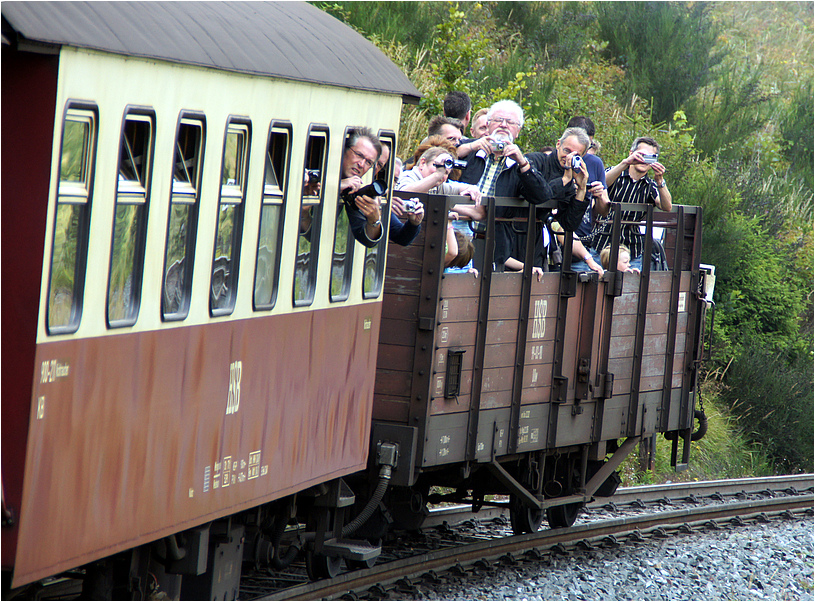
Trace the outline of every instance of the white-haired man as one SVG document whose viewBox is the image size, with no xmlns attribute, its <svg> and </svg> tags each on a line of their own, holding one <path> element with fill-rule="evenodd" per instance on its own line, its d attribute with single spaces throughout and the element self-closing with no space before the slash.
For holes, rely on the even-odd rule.
<svg viewBox="0 0 815 602">
<path fill-rule="evenodd" d="M 484 145 L 468 157 L 468 163 L 461 176 L 459 181 L 478 185 L 482 196 L 505 197 L 521 197 L 536 206 L 553 198 L 561 199 L 565 194 L 564 186 L 558 177 L 548 180 L 536 167 L 538 160 L 531 163 L 514 142 L 523 126 L 523 110 L 516 102 L 504 100 L 493 104 L 487 113 L 488 134 L 479 141 L 484 141 Z M 511 256 L 516 244 L 518 229 L 525 230 L 525 223 L 513 229 L 513 222 L 502 221 L 496 223 L 496 231 L 494 261 L 496 271 L 503 271 L 505 266 L 512 270 L 523 266 Z M 496 211 L 496 218 L 524 217 L 525 211 L 499 207 Z M 542 229 L 536 228 L 537 250 L 535 262 L 536 272 L 543 267 L 543 253 L 540 241 Z"/>
</svg>

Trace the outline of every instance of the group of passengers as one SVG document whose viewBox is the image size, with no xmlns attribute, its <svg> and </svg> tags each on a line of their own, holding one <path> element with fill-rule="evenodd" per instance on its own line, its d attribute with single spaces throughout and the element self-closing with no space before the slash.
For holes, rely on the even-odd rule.
<svg viewBox="0 0 815 602">
<path fill-rule="evenodd" d="M 557 203 L 551 219 L 546 220 L 549 210 L 538 209 L 538 218 L 547 225 L 535 228 L 533 272 L 540 279 L 544 271 L 559 269 L 554 251 L 563 245 L 564 231 L 572 231 L 572 270 L 603 273 L 614 254 L 610 248 L 614 215 L 611 202 L 650 204 L 663 211 L 671 211 L 672 199 L 665 180 L 666 167 L 658 162 L 659 144 L 651 138 L 636 138 L 626 159 L 607 169 L 597 154 L 601 144 L 594 140 L 595 128 L 589 117 L 572 117 L 554 148 L 547 147 L 538 152 L 525 153 L 515 144 L 524 122 L 523 110 L 515 101 L 503 100 L 472 115 L 469 95 L 452 91 L 444 100 L 444 115 L 435 116 L 429 123 L 428 134 L 405 165 L 395 156 L 393 163 L 395 189 L 410 192 L 468 196 L 472 202 L 456 205 L 450 211 L 445 262 L 448 269 L 475 272 L 472 267 L 474 223 L 486 219 L 486 210 L 481 204 L 482 197 L 521 197 L 533 206 L 553 200 Z M 366 128 L 356 128 L 347 139 L 343 157 L 341 191 L 354 193 L 363 186 L 362 177 L 373 167 L 375 180 L 386 175 L 392 149 Z M 498 206 L 496 213 L 493 267 L 494 271 L 523 271 L 528 235 L 524 208 Z M 374 246 L 382 238 L 381 203 L 375 194 L 360 194 L 346 207 L 353 235 L 365 246 Z M 641 271 L 645 240 L 640 225 L 644 211 L 624 211 L 621 217 L 621 243 L 616 253 L 616 271 Z M 389 241 L 405 246 L 411 243 L 420 231 L 425 209 L 419 201 L 407 205 L 394 195 L 388 230 Z M 469 123 L 471 138 L 463 137 Z M 661 249 L 658 239 L 651 246 Z"/>
</svg>

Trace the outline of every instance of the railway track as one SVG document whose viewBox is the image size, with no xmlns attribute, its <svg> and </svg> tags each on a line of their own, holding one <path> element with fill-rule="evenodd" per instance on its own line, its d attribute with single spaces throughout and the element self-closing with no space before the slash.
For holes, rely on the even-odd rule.
<svg viewBox="0 0 815 602">
<path fill-rule="evenodd" d="M 791 476 L 673 484 L 620 489 L 613 499 L 590 503 L 586 522 L 567 529 L 553 529 L 517 536 L 491 536 L 480 533 L 458 533 L 451 527 L 459 523 L 469 526 L 482 522 L 508 523 L 504 508 L 491 508 L 474 515 L 469 507 L 453 507 L 434 510 L 423 528 L 424 540 L 433 549 L 404 552 L 404 558 L 393 552 L 384 553 L 382 561 L 372 568 L 345 573 L 333 579 L 311 583 L 298 582 L 303 578 L 295 573 L 266 579 L 253 576 L 242 583 L 241 598 L 248 599 L 283 600 L 324 599 L 386 599 L 390 597 L 409 597 L 419 583 L 439 582 L 445 572 L 458 576 L 494 571 L 499 567 L 529 562 L 538 562 L 548 554 L 569 554 L 572 549 L 586 550 L 602 546 L 617 546 L 651 537 L 669 537 L 674 534 L 738 526 L 744 524 L 802 517 L 813 511 L 813 475 Z M 596 517 L 593 513 L 606 514 L 628 514 L 618 518 Z M 415 550 L 423 542 L 419 539 L 405 542 Z M 276 590 L 261 594 L 263 587 Z"/>
<path fill-rule="evenodd" d="M 694 500 L 699 504 L 707 499 L 712 502 L 716 502 L 718 497 L 742 498 L 747 495 L 763 494 L 769 497 L 794 494 L 800 491 L 813 490 L 815 475 L 807 474 L 759 478 L 748 478 L 712 481 L 688 482 L 620 488 L 611 499 L 603 498 L 587 504 L 587 509 L 598 509 L 611 505 L 622 509 L 625 505 L 644 506 L 663 503 L 667 500 L 676 501 Z M 509 514 L 502 508 L 485 508 L 474 515 L 469 505 L 457 505 L 432 509 L 423 526 L 425 528 L 442 525 L 446 522 L 451 526 L 473 518 L 485 520 Z"/>
</svg>

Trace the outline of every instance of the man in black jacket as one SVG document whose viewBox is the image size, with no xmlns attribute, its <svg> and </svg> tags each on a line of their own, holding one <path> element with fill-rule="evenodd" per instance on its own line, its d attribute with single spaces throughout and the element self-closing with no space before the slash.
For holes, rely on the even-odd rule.
<svg viewBox="0 0 815 602">
<path fill-rule="evenodd" d="M 564 228 L 573 231 L 580 225 L 584 214 L 590 203 L 586 200 L 588 183 L 588 170 L 585 163 L 581 160 L 579 169 L 572 168 L 575 157 L 582 158 L 588 149 L 591 141 L 586 131 L 577 127 L 566 128 L 556 145 L 556 151 L 548 154 L 540 153 L 529 153 L 528 158 L 557 191 L 554 197 L 558 200 L 557 222 Z M 542 247 L 539 252 L 543 255 Z"/>
<path fill-rule="evenodd" d="M 522 197 L 532 205 L 538 205 L 552 199 L 558 199 L 559 212 L 570 213 L 575 200 L 576 189 L 570 180 L 567 186 L 563 184 L 563 170 L 556 174 L 543 160 L 547 157 L 539 153 L 532 153 L 526 157 L 514 142 L 523 125 L 523 111 L 520 106 L 508 99 L 493 104 L 488 113 L 488 135 L 482 139 L 489 147 L 490 153 L 484 147 L 468 157 L 468 163 L 461 176 L 460 181 L 477 185 L 483 196 Z M 496 271 L 503 271 L 505 266 L 509 269 L 523 269 L 523 264 L 517 259 L 525 256 L 517 251 L 525 246 L 525 224 L 501 221 L 496 223 L 496 232 L 494 262 Z M 497 208 L 496 217 L 525 217 L 526 211 L 513 208 Z M 537 242 L 540 252 L 536 253 L 535 268 L 543 268 L 542 246 Z M 577 210 L 578 221 L 585 209 L 585 202 Z M 536 227 L 536 241 L 541 240 L 541 229 Z M 541 167 L 546 167 L 545 174 L 540 171 Z"/>
</svg>

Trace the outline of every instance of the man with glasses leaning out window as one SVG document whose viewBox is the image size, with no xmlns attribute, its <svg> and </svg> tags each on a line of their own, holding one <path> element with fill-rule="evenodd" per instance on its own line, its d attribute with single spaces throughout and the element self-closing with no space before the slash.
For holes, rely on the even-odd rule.
<svg viewBox="0 0 815 602">
<path fill-rule="evenodd" d="M 362 177 L 376 164 L 382 150 L 381 143 L 369 128 L 359 126 L 349 131 L 346 141 L 342 162 L 342 178 L 340 184 L 340 194 L 344 195 L 355 192 L 364 186 Z M 380 241 L 383 231 L 381 221 L 381 201 L 379 197 L 360 195 L 354 200 L 355 208 L 348 202 L 344 203 L 350 225 L 354 238 L 366 247 L 373 247 Z"/>
<path fill-rule="evenodd" d="M 495 102 L 490 108 L 487 117 L 488 126 L 487 135 L 478 141 L 484 141 L 482 147 L 468 157 L 468 163 L 461 176 L 460 181 L 477 185 L 483 196 L 504 197 L 522 197 L 531 204 L 537 205 L 554 198 L 566 198 L 565 189 L 559 177 L 549 182 L 524 155 L 514 142 L 523 126 L 523 110 L 517 103 L 507 100 Z M 524 239 L 526 224 L 512 226 L 514 222 L 496 222 L 496 232 L 494 262 L 494 271 L 503 271 L 507 260 L 512 258 L 512 254 L 519 229 Z M 508 207 L 499 207 L 496 211 L 496 217 L 525 217 L 527 211 Z M 543 253 L 536 253 L 536 267 L 543 268 Z M 541 246 L 541 229 L 536 227 L 536 246 Z"/>
</svg>

